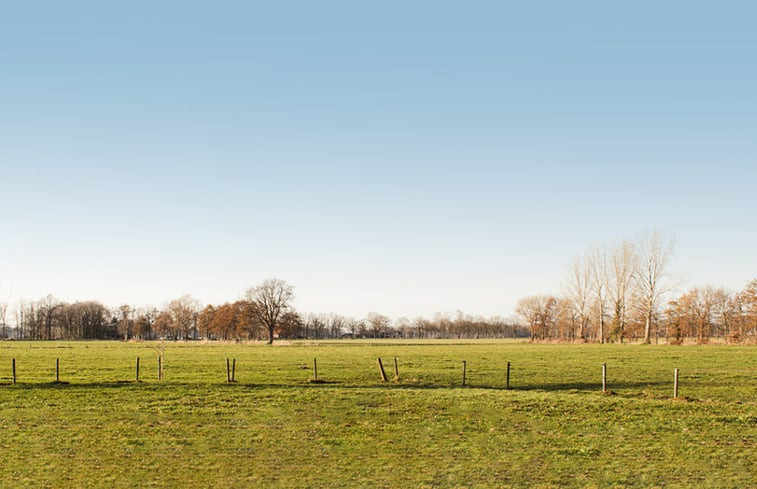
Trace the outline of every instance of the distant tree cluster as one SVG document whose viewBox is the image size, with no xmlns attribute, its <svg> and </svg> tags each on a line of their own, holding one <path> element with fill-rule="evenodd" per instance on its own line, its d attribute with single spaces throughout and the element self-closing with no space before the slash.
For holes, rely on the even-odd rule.
<svg viewBox="0 0 757 489">
<path fill-rule="evenodd" d="M 625 240 L 610 248 L 592 248 L 584 256 L 576 258 L 570 266 L 561 296 L 536 295 L 520 299 L 515 310 L 526 323 L 532 340 L 564 340 L 604 342 L 623 342 L 630 339 L 649 343 L 662 337 L 675 344 L 690 338 L 704 344 L 712 338 L 719 338 L 729 342 L 741 342 L 751 338 L 757 340 L 757 279 L 750 281 L 743 290 L 734 292 L 709 286 L 693 288 L 679 296 L 675 296 L 667 268 L 673 249 L 673 242 L 658 233 L 651 233 L 636 242 Z"/>
<path fill-rule="evenodd" d="M 371 312 L 365 318 L 359 319 L 347 317 L 332 313 L 326 314 L 307 314 L 297 323 L 293 323 L 294 328 L 285 332 L 285 337 L 290 338 L 378 338 L 439 339 L 504 338 L 527 336 L 527 332 L 514 318 L 508 319 L 498 316 L 487 318 L 479 316 L 475 317 L 459 312 L 453 315 L 437 314 L 432 318 L 417 317 L 413 320 L 403 317 L 393 320 L 383 314 Z"/>
<path fill-rule="evenodd" d="M 196 334 L 196 319 L 197 301 L 188 296 L 171 301 L 163 311 L 153 307 L 137 308 L 125 304 L 113 310 L 96 301 L 68 303 L 59 301 L 50 295 L 33 302 L 21 301 L 15 307 L 15 327 L 9 328 L 7 314 L 2 319 L 2 338 L 33 339 L 116 339 L 120 338 L 153 339 L 160 337 L 189 338 Z"/>
<path fill-rule="evenodd" d="M 9 323 L 8 312 L 13 312 L 6 304 L 0 304 L 0 337 L 22 339 L 128 339 L 144 340 L 161 339 L 178 340 L 201 339 L 236 341 L 247 340 L 265 340 L 270 344 L 275 338 L 290 339 L 382 338 L 497 338 L 526 336 L 528 332 L 513 319 L 474 317 L 459 312 L 454 315 L 437 314 L 431 319 L 420 317 L 413 320 L 402 318 L 393 321 L 387 316 L 374 312 L 361 319 L 352 318 L 333 313 L 323 314 L 310 313 L 302 314 L 292 307 L 293 287 L 280 279 L 269 279 L 249 289 L 241 300 L 202 307 L 198 301 L 187 295 L 174 300 L 161 308 L 124 305 L 111 309 L 96 301 L 69 303 L 59 301 L 50 295 L 33 302 L 22 301 L 16 304 L 13 328 Z"/>
</svg>

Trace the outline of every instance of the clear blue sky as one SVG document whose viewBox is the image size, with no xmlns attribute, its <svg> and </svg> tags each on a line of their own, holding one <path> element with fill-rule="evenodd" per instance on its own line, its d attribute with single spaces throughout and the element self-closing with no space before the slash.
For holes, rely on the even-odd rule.
<svg viewBox="0 0 757 489">
<path fill-rule="evenodd" d="M 673 269 L 685 286 L 707 283 L 738 288 L 757 275 L 757 63 L 757 10 L 752 2 L 328 2 L 6 2 L 0 12 L 0 300 L 36 299 L 49 292 L 64 300 L 97 299 L 109 304 L 159 304 L 188 292 L 206 304 L 235 299 L 266 277 L 280 277 L 295 285 L 298 307 L 306 311 L 334 311 L 357 316 L 373 311 L 412 317 L 459 309 L 472 314 L 510 314 L 519 297 L 539 292 L 557 292 L 571 258 L 590 246 L 658 229 L 677 239 Z"/>
</svg>

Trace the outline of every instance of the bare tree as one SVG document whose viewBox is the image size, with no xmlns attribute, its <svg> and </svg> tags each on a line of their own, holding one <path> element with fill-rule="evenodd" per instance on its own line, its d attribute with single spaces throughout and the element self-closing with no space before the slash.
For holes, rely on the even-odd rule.
<svg viewBox="0 0 757 489">
<path fill-rule="evenodd" d="M 301 316 L 294 310 L 289 310 L 283 314 L 280 321 L 279 330 L 280 332 L 278 336 L 293 339 L 297 338 L 301 335 L 301 331 L 304 325 L 304 322 Z"/>
<path fill-rule="evenodd" d="M 373 338 L 383 337 L 387 334 L 391 321 L 388 317 L 382 314 L 375 312 L 371 312 L 366 316 L 366 321 L 370 329 Z"/>
<path fill-rule="evenodd" d="M 713 317 L 715 311 L 717 298 L 715 289 L 709 285 L 698 289 L 696 287 L 693 291 L 695 291 L 692 311 L 695 315 L 697 323 L 697 340 L 700 344 L 707 342 L 712 335 Z"/>
<path fill-rule="evenodd" d="M 167 312 L 171 315 L 174 328 L 185 340 L 189 338 L 192 333 L 196 331 L 196 321 L 198 313 L 200 309 L 200 303 L 189 295 L 185 295 L 177 299 L 173 300 L 169 303 Z"/>
<path fill-rule="evenodd" d="M 133 335 L 134 323 L 134 316 L 136 309 L 127 304 L 123 304 L 113 311 L 115 316 L 117 317 L 117 331 L 120 336 L 123 336 L 124 341 L 128 340 L 131 335 Z"/>
<path fill-rule="evenodd" d="M 361 332 L 365 330 L 365 326 L 364 321 L 353 318 L 349 318 L 347 321 L 347 326 L 350 334 L 352 338 L 357 337 Z"/>
<path fill-rule="evenodd" d="M 198 313 L 197 318 L 197 326 L 199 334 L 201 338 L 209 338 L 212 330 L 216 315 L 218 309 L 214 306 L 209 304 Z"/>
<path fill-rule="evenodd" d="M 610 299 L 613 309 L 613 333 L 623 344 L 627 317 L 627 307 L 628 297 L 632 288 L 633 279 L 636 273 L 637 263 L 635 248 L 632 242 L 625 240 L 613 249 L 610 258 L 610 268 L 611 276 L 608 284 Z"/>
<path fill-rule="evenodd" d="M 415 337 L 419 338 L 423 337 L 423 335 L 427 333 L 426 329 L 429 322 L 428 320 L 424 318 L 419 316 L 413 322 L 413 326 L 415 330 L 417 336 Z"/>
<path fill-rule="evenodd" d="M 605 311 L 607 296 L 608 271 L 607 254 L 605 250 L 595 247 L 587 257 L 588 264 L 591 274 L 591 286 L 594 296 L 598 325 L 598 338 L 600 343 L 605 343 Z"/>
<path fill-rule="evenodd" d="M 592 290 L 592 275 L 589 260 L 575 257 L 570 267 L 567 279 L 564 287 L 566 292 L 565 292 L 570 301 L 578 323 L 578 331 L 577 335 L 579 339 L 584 340 L 586 336 L 590 318 L 590 298 Z"/>
<path fill-rule="evenodd" d="M 267 329 L 268 335 L 268 344 L 272 344 L 277 326 L 282 315 L 290 309 L 290 303 L 294 296 L 293 291 L 293 287 L 281 279 L 267 279 L 257 286 L 247 290 L 246 297 L 253 306 L 253 313 L 259 321 Z"/>
<path fill-rule="evenodd" d="M 320 313 L 310 313 L 306 315 L 304 325 L 305 323 L 306 337 L 318 339 L 322 338 L 327 328 L 327 322 L 328 318 L 326 314 Z"/>
<path fill-rule="evenodd" d="M 412 326 L 410 321 L 407 317 L 403 317 L 398 318 L 395 322 L 395 329 L 400 333 L 401 337 L 406 338 L 411 337 L 412 333 Z"/>
<path fill-rule="evenodd" d="M 53 339 L 53 322 L 56 311 L 63 305 L 55 298 L 49 294 L 39 301 L 38 309 L 44 320 L 45 332 L 44 339 Z"/>
<path fill-rule="evenodd" d="M 8 339 L 7 322 L 7 316 L 8 304 L 4 303 L 0 303 L 0 326 L 2 333 L 2 339 Z"/>
<path fill-rule="evenodd" d="M 747 285 L 740 295 L 744 310 L 745 310 L 744 319 L 752 328 L 755 343 L 757 343 L 757 279 L 752 279 Z"/>
<path fill-rule="evenodd" d="M 27 333 L 26 326 L 27 322 L 26 317 L 26 302 L 22 299 L 17 302 L 15 312 L 16 336 L 21 339 L 26 338 Z"/>
<path fill-rule="evenodd" d="M 134 327 L 135 331 L 134 332 L 138 339 L 148 339 L 154 336 L 153 326 L 158 313 L 157 309 L 151 306 L 146 306 L 139 310 Z"/>
<path fill-rule="evenodd" d="M 722 286 L 714 291 L 715 312 L 716 322 L 718 329 L 718 333 L 722 335 L 726 342 L 730 342 L 731 340 L 733 318 L 737 315 L 736 310 L 736 303 L 734 294 Z"/>
<path fill-rule="evenodd" d="M 339 338 L 342 334 L 346 326 L 347 322 L 345 317 L 335 313 L 329 313 L 326 318 L 326 322 L 328 331 L 328 335 L 332 338 Z"/>
<path fill-rule="evenodd" d="M 155 317 L 153 325 L 154 330 L 157 332 L 161 340 L 165 340 L 167 336 L 175 337 L 176 332 L 174 328 L 174 321 L 170 313 L 164 311 L 160 311 Z"/>
<path fill-rule="evenodd" d="M 0 303 L 0 326 L 2 333 L 2 339 L 8 339 L 7 314 L 9 305 L 8 302 L 10 299 L 10 292 L 6 301 Z M 3 287 L 3 279 L 1 274 L 0 276 L 0 292 Z"/>
<path fill-rule="evenodd" d="M 551 296 L 545 295 L 536 295 L 523 298 L 517 302 L 515 312 L 525 319 L 530 331 L 530 338 L 532 341 L 537 339 L 544 340 L 554 321 L 554 311 L 556 307 L 557 299 Z"/>
<path fill-rule="evenodd" d="M 667 323 L 667 337 L 670 342 L 677 345 L 682 343 L 682 338 L 684 334 L 685 320 L 685 304 L 682 304 L 680 298 L 669 301 L 665 310 L 664 313 Z"/>
<path fill-rule="evenodd" d="M 635 283 L 636 289 L 642 301 L 645 316 L 644 335 L 643 342 L 648 344 L 651 340 L 651 330 L 659 305 L 661 297 L 668 289 L 664 283 L 667 263 L 673 251 L 673 241 L 664 237 L 660 232 L 655 231 L 642 237 L 638 246 L 638 255 L 639 265 L 636 270 Z"/>
</svg>

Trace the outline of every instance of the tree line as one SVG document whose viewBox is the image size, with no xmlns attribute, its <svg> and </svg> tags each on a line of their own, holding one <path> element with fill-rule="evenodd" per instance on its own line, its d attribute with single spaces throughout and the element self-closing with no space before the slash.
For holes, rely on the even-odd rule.
<svg viewBox="0 0 757 489">
<path fill-rule="evenodd" d="M 436 314 L 433 318 L 395 319 L 373 311 L 362 319 L 335 314 L 302 313 L 292 306 L 293 287 L 281 279 L 269 279 L 247 290 L 242 299 L 221 304 L 203 306 L 188 294 L 173 300 L 161 308 L 124 305 L 111 309 L 96 301 L 64 303 L 49 295 L 37 301 L 21 301 L 12 306 L 0 303 L 0 337 L 6 339 L 156 339 L 265 340 L 270 343 L 275 339 L 392 338 L 491 338 L 528 337 L 532 340 L 554 340 L 608 342 L 640 341 L 646 343 L 663 339 L 676 344 L 691 338 L 703 344 L 714 337 L 729 342 L 757 341 L 757 279 L 750 281 L 740 292 L 703 285 L 676 295 L 668 268 L 674 242 L 659 233 L 651 233 L 635 241 L 624 240 L 609 247 L 593 247 L 571 262 L 559 295 L 539 294 L 523 298 L 516 305 L 516 317 L 476 317 L 464 314 Z"/>
<path fill-rule="evenodd" d="M 734 344 L 751 339 L 757 341 L 757 279 L 749 281 L 743 290 L 735 291 L 709 286 L 694 287 L 680 294 L 675 294 L 675 284 L 669 273 L 668 266 L 673 250 L 673 241 L 659 233 L 649 233 L 636 241 L 624 240 L 610 247 L 594 247 L 572 261 L 562 287 L 563 293 L 559 295 L 539 294 L 523 298 L 517 303 L 516 310 L 527 326 L 531 340 L 559 340 L 605 342 L 623 342 L 629 340 L 651 343 L 662 338 L 672 343 L 680 343 L 690 338 L 704 344 L 714 337 Z"/>
<path fill-rule="evenodd" d="M 97 301 L 68 303 L 60 301 L 49 295 L 37 301 L 21 301 L 11 308 L 6 304 L 0 304 L 0 337 L 7 339 L 38 339 L 42 340 L 87 339 L 187 340 L 200 339 L 236 341 L 249 340 L 264 340 L 270 343 L 275 339 L 401 338 L 498 338 L 527 336 L 528 331 L 513 318 L 493 317 L 488 318 L 466 315 L 461 312 L 454 314 L 437 314 L 431 319 L 420 317 L 411 320 L 403 317 L 394 320 L 383 314 L 371 312 L 364 318 L 353 318 L 334 313 L 301 313 L 292 306 L 293 287 L 281 279 L 269 279 L 246 291 L 243 299 L 222 304 L 202 306 L 197 300 L 188 295 L 172 300 L 163 308 L 122 305 L 116 308 L 109 308 Z"/>
</svg>

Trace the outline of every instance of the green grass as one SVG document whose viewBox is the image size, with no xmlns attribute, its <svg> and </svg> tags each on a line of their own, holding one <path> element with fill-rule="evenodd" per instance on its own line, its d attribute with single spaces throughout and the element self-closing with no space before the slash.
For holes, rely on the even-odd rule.
<svg viewBox="0 0 757 489">
<path fill-rule="evenodd" d="M 184 343 L 166 344 L 164 382 L 157 382 L 157 343 L 79 342 L 0 342 L 0 487 L 523 487 L 757 487 L 757 347 L 705 346 L 535 345 L 502 341 L 422 342 L 340 341 L 273 346 Z M 393 356 L 399 359 L 401 382 L 381 383 L 375 358 L 383 358 L 389 378 L 393 378 Z M 236 384 L 226 384 L 225 358 L 237 358 Z M 610 396 L 600 393 L 601 362 L 607 362 Z M 672 400 L 673 368 L 680 368 L 680 400 Z M 135 357 L 141 356 L 143 382 L 134 383 Z M 505 390 L 505 364 L 512 362 L 512 390 Z M 17 358 L 18 385 L 11 385 L 11 358 Z M 320 383 L 311 383 L 313 357 L 317 358 Z M 55 358 L 60 358 L 61 384 L 54 384 Z M 467 387 L 461 387 L 463 359 L 467 361 Z"/>
</svg>

